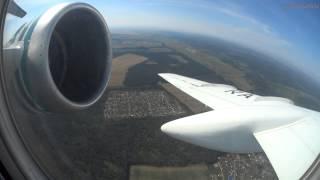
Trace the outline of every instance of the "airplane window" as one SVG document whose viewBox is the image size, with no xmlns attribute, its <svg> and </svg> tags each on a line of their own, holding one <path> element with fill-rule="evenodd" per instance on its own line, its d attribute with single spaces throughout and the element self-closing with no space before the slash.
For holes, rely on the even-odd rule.
<svg viewBox="0 0 320 180">
<path fill-rule="evenodd" d="M 1 78 L 0 103 L 0 161 L 13 179 L 44 179 L 177 180 L 260 179 L 298 179 L 304 177 L 314 178 L 319 170 L 320 134 L 320 61 L 320 35 L 320 3 L 305 1 L 218 1 L 140 0 L 108 1 L 86 0 L 82 2 L 58 0 L 37 1 L 8 0 L 0 4 L 3 10 L 0 74 Z"/>
</svg>

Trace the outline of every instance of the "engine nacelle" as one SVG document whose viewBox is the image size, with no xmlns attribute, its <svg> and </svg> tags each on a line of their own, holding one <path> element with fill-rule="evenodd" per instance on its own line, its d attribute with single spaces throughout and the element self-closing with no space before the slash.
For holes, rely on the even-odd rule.
<svg viewBox="0 0 320 180">
<path fill-rule="evenodd" d="M 112 58 L 110 34 L 106 23 L 103 16 L 93 7 L 84 3 L 66 3 L 55 6 L 48 10 L 34 22 L 26 25 L 17 32 L 13 41 L 24 41 L 24 52 L 21 59 L 21 67 L 23 86 L 31 100 L 40 108 L 47 111 L 56 112 L 75 110 L 80 110 L 88 107 L 95 103 L 102 95 L 106 88 L 110 73 L 111 63 Z"/>
</svg>

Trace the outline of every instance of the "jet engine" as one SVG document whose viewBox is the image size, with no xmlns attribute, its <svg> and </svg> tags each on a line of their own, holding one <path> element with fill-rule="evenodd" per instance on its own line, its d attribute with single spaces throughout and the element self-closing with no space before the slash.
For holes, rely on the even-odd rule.
<svg viewBox="0 0 320 180">
<path fill-rule="evenodd" d="M 20 77 L 24 91 L 29 100 L 39 109 L 51 112 L 61 112 L 73 110 L 80 110 L 88 107 L 95 103 L 102 95 L 106 88 L 110 73 L 112 55 L 110 35 L 108 28 L 103 16 L 93 7 L 84 3 L 64 3 L 51 8 L 34 21 L 24 25 L 15 33 L 13 37 L 8 43 L 8 47 L 17 47 L 21 50 L 19 61 L 19 71 Z"/>
</svg>

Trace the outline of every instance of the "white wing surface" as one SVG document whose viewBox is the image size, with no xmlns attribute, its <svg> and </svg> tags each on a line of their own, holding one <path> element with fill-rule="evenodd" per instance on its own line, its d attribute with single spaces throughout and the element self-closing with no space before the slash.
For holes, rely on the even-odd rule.
<svg viewBox="0 0 320 180">
<path fill-rule="evenodd" d="M 285 179 L 292 180 L 301 178 L 303 174 L 307 171 L 319 154 L 320 150 L 320 143 L 319 139 L 320 135 L 320 119 L 316 117 L 308 117 L 293 123 L 283 126 L 260 132 L 254 133 L 254 135 L 260 144 L 274 168 L 280 180 L 281 179 Z"/>
<path fill-rule="evenodd" d="M 230 107 L 240 105 L 245 105 L 254 101 L 259 96 L 246 92 L 239 90 L 234 87 L 229 85 L 219 84 L 214 84 L 186 77 L 179 75 L 167 73 L 162 73 L 158 75 L 167 81 L 179 89 L 196 99 L 208 106 L 214 109 L 225 107 Z"/>
<path fill-rule="evenodd" d="M 210 149 L 221 150 L 228 152 L 255 152 L 263 150 L 266 154 L 280 179 L 291 180 L 295 180 L 301 178 L 308 170 L 319 156 L 320 148 L 320 113 L 304 108 L 295 105 L 291 100 L 279 97 L 270 97 L 260 96 L 238 90 L 233 86 L 217 84 L 213 84 L 174 74 L 158 74 L 163 78 L 184 92 L 215 110 L 208 112 L 187 117 L 172 121 L 165 124 L 161 127 L 162 131 L 178 139 Z"/>
</svg>

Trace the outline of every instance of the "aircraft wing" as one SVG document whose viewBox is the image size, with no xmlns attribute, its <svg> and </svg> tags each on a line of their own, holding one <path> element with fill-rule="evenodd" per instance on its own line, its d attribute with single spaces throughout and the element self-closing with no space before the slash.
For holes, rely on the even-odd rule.
<svg viewBox="0 0 320 180">
<path fill-rule="evenodd" d="M 215 84 L 209 83 L 191 78 L 186 77 L 179 75 L 167 73 L 162 73 L 158 75 L 167 81 L 179 89 L 213 109 L 225 107 L 230 107 L 240 105 L 245 105 L 250 103 L 260 96 L 239 90 L 234 87 L 229 85 L 219 84 Z"/>
<path fill-rule="evenodd" d="M 260 132 L 254 133 L 255 137 L 263 149 L 274 168 L 280 180 L 281 179 L 297 179 L 301 178 L 303 174 L 307 171 L 312 164 L 319 155 L 320 149 L 320 141 L 318 141 L 320 134 L 320 118 L 314 117 L 307 117 L 299 121 L 276 128 L 271 129 Z"/>
<path fill-rule="evenodd" d="M 262 148 L 266 154 L 280 179 L 299 179 L 307 172 L 317 158 L 319 158 L 320 146 L 318 139 L 320 135 L 320 113 L 297 106 L 291 101 L 287 99 L 278 97 L 266 97 L 256 95 L 239 90 L 232 86 L 217 84 L 213 84 L 174 74 L 169 74 L 158 74 L 163 78 L 184 92 L 215 110 L 204 113 L 186 117 L 169 122 L 160 127 L 162 131 L 178 139 L 194 144 L 212 149 L 217 149 L 229 152 L 256 152 Z"/>
<path fill-rule="evenodd" d="M 10 1 L 8 8 L 8 13 L 9 13 L 16 16 L 21 18 L 25 16 L 27 13 L 18 5 L 17 4 L 14 0 Z"/>
</svg>

